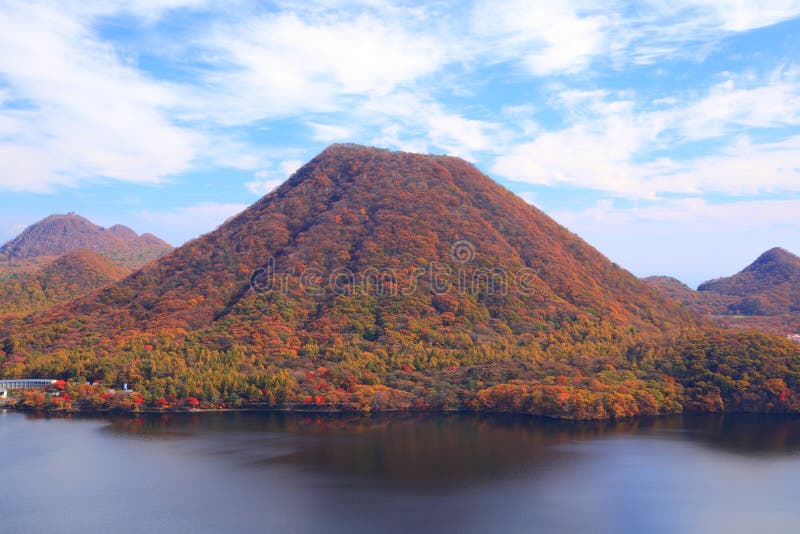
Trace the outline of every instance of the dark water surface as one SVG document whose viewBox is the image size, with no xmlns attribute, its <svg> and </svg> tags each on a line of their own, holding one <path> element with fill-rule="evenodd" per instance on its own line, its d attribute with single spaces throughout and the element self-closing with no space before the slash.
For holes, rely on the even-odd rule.
<svg viewBox="0 0 800 534">
<path fill-rule="evenodd" d="M 494 417 L 463 415 L 370 417 L 325 417 L 279 414 L 204 414 L 127 419 L 89 418 L 56 419 L 0 411 L 0 532 L 204 533 L 208 532 L 542 532 L 621 533 L 800 532 L 800 418 L 755 416 L 670 417 L 611 424 L 583 424 L 547 421 L 525 417 Z"/>
</svg>

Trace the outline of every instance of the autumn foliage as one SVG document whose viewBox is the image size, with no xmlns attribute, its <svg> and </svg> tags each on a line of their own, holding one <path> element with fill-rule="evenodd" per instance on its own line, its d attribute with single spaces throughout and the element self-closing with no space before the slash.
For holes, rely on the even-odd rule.
<svg viewBox="0 0 800 534">
<path fill-rule="evenodd" d="M 588 244 L 458 158 L 399 153 L 348 145 L 334 145 L 298 171 L 288 182 L 221 227 L 189 243 L 114 285 L 28 317 L 8 322 L 0 336 L 3 377 L 45 376 L 63 379 L 73 388 L 89 380 L 114 389 L 127 382 L 141 397 L 130 406 L 158 409 L 259 406 L 322 410 L 462 409 L 513 412 L 584 419 L 613 418 L 705 408 L 795 410 L 798 349 L 767 336 L 757 341 L 712 333 L 702 319 L 607 260 Z M 745 360 L 763 370 L 738 394 L 722 387 L 724 377 Z M 280 285 L 267 292 L 251 288 L 251 274 L 273 258 Z M 489 273 L 532 273 L 523 290 L 498 291 Z M 348 292 L 334 292 L 325 284 L 332 274 L 345 271 L 355 275 Z M 472 252 L 465 257 L 452 254 L 453 242 L 468 242 Z M 699 367 L 690 372 L 679 365 L 695 354 Z M 419 274 L 437 268 L 437 284 Z M 727 367 L 710 367 L 720 357 Z M 117 403 L 116 397 L 90 403 Z M 718 397 L 709 384 L 721 386 Z"/>
<path fill-rule="evenodd" d="M 40 268 L 21 273 L 16 273 L 0 278 L 0 317 L 11 315 L 26 315 L 32 312 L 41 311 L 81 295 L 86 294 L 120 280 L 131 273 L 128 269 L 121 267 L 99 253 L 84 249 L 78 249 L 69 252 Z"/>
<path fill-rule="evenodd" d="M 680 302 L 689 308 L 703 315 L 709 315 L 724 327 L 738 329 L 754 329 L 779 335 L 800 332 L 800 257 L 780 248 L 773 248 L 759 256 L 755 261 L 740 272 L 730 277 L 720 278 L 703 283 L 696 292 L 676 279 L 661 276 L 648 278 L 644 280 L 666 295 Z"/>
</svg>

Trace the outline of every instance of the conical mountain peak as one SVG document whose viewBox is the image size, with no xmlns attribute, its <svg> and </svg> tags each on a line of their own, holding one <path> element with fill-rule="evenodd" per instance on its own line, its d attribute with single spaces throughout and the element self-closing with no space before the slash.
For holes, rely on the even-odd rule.
<svg viewBox="0 0 800 534">
<path fill-rule="evenodd" d="M 761 255 L 749 266 L 743 272 L 760 270 L 766 268 L 786 267 L 800 270 L 800 257 L 799 257 L 784 249 L 779 247 L 775 247 L 767 251 Z"/>
<path fill-rule="evenodd" d="M 201 355 L 194 350 L 233 352 L 221 360 L 238 362 L 231 372 L 274 373 L 291 369 L 328 369 L 354 396 L 362 387 L 384 384 L 403 404 L 413 397 L 425 403 L 412 382 L 393 379 L 417 372 L 419 381 L 430 374 L 474 367 L 484 381 L 498 383 L 512 376 L 533 377 L 535 362 L 577 357 L 591 373 L 593 358 L 622 356 L 625 347 L 643 338 L 696 330 L 699 319 L 605 258 L 587 243 L 461 159 L 384 150 L 353 145 L 332 145 L 298 170 L 286 183 L 213 231 L 197 238 L 110 287 L 30 318 L 23 339 L 14 345 L 23 353 L 51 353 L 59 347 L 75 352 L 95 338 L 152 339 L 151 345 L 169 344 L 170 357 L 198 361 L 219 356 Z M 132 340 L 130 346 L 94 344 L 83 352 L 84 368 L 108 369 L 147 355 Z M 221 391 L 224 375 L 215 371 L 213 388 Z"/>
</svg>

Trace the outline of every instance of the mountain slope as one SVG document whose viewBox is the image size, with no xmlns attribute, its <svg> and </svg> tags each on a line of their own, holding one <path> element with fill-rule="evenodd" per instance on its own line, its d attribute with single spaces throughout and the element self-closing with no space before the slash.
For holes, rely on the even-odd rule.
<svg viewBox="0 0 800 534">
<path fill-rule="evenodd" d="M 120 280 L 131 272 L 117 265 L 107 258 L 95 252 L 83 249 L 78 249 L 69 252 L 35 271 L 14 275 L 0 282 L 0 317 L 8 315 L 20 315 L 42 310 Z"/>
<path fill-rule="evenodd" d="M 215 231 L 200 237 L 99 293 L 77 299 L 12 325 L 4 338 L 3 375 L 33 374 L 133 384 L 160 406 L 193 396 L 210 403 L 300 403 L 361 409 L 417 406 L 485 408 L 575 417 L 612 417 L 680 410 L 680 388 L 655 368 L 646 344 L 697 331 L 703 321 L 609 261 L 589 245 L 458 158 L 400 153 L 349 145 L 333 145 L 304 166 L 283 185 Z M 524 409 L 516 397 L 528 399 Z"/>
<path fill-rule="evenodd" d="M 655 288 L 670 298 L 686 306 L 693 306 L 697 304 L 698 298 L 697 292 L 679 280 L 675 278 L 667 276 L 652 276 L 641 279 L 642 281 Z"/>
<path fill-rule="evenodd" d="M 735 298 L 730 296 L 711 292 L 698 292 L 675 278 L 666 276 L 652 276 L 641 279 L 646 283 L 668 297 L 679 302 L 690 309 L 703 316 L 717 316 L 728 312 L 728 306 L 734 302 Z"/>
<path fill-rule="evenodd" d="M 121 225 L 115 225 L 107 230 L 78 215 L 72 213 L 63 215 L 52 215 L 28 227 L 18 237 L 0 247 L 0 259 L 5 263 L 18 263 L 45 257 L 57 257 L 76 249 L 86 249 L 101 253 L 121 265 L 132 268 L 136 268 L 168 252 L 173 247 L 149 234 L 139 236 L 131 229 Z"/>
</svg>

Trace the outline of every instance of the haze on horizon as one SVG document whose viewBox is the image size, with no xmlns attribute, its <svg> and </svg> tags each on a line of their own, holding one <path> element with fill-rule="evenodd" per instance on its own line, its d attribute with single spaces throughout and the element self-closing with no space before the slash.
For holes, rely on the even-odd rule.
<svg viewBox="0 0 800 534">
<path fill-rule="evenodd" d="M 214 0 L 120 0 L 89 6 L 79 2 L 0 2 L 0 241 L 6 242 L 26 226 L 50 214 L 74 211 L 104 226 L 120 223 L 178 244 L 210 230 L 260 197 L 332 142 L 350 142 L 418 152 L 450 154 L 464 158 L 578 234 L 616 262 L 640 276 L 666 273 L 691 284 L 736 272 L 773 246 L 800 251 L 800 0 L 632 2 L 534 1 L 394 2 L 388 0 L 238 3 L 235 9 Z"/>
</svg>

